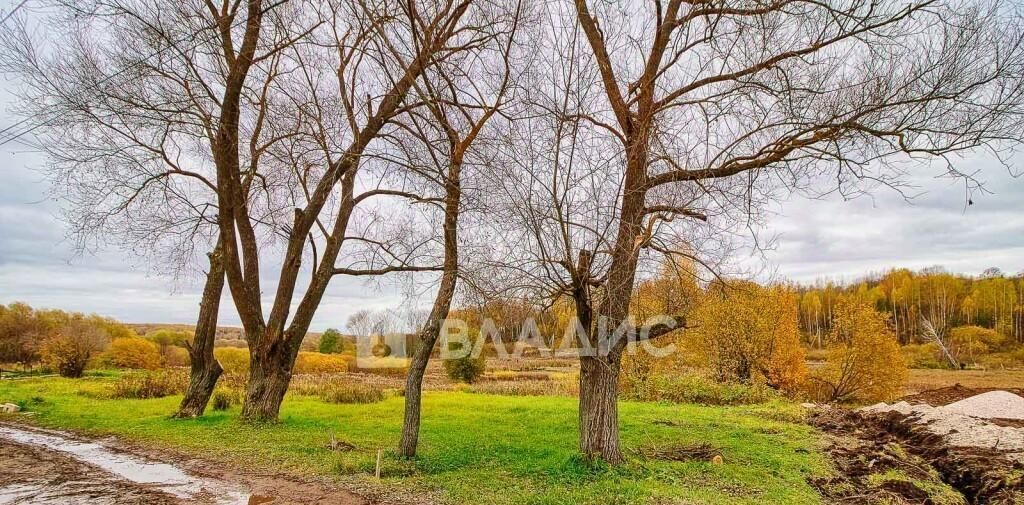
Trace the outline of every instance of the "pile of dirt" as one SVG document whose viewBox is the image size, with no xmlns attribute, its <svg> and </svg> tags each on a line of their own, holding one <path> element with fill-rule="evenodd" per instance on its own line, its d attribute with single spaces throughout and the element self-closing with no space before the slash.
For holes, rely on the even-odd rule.
<svg viewBox="0 0 1024 505">
<path fill-rule="evenodd" d="M 823 408 L 812 410 L 809 418 L 812 424 L 824 432 L 831 443 L 828 450 L 837 468 L 837 475 L 811 482 L 831 502 L 862 504 L 903 503 L 960 503 L 1006 505 L 1024 503 L 1023 465 L 1006 457 L 1003 452 L 991 448 L 963 447 L 950 444 L 946 436 L 933 433 L 911 416 L 895 410 L 884 412 L 855 412 L 834 408 Z"/>
<path fill-rule="evenodd" d="M 935 407 L 925 404 L 912 405 L 904 400 L 893 405 L 881 403 L 860 409 L 863 413 L 874 414 L 897 413 L 907 418 L 908 422 L 918 425 L 930 433 L 941 436 L 951 445 L 961 447 L 988 448 L 999 452 L 1009 459 L 1024 464 L 1024 428 L 992 422 L 992 418 L 1018 421 L 1024 417 L 1024 398 L 1005 391 L 993 391 L 971 397 L 945 406 Z"/>
<path fill-rule="evenodd" d="M 958 383 L 952 386 L 928 390 L 903 397 L 902 400 L 912 404 L 928 404 L 934 406 L 942 406 L 954 403 L 967 398 L 992 391 L 1005 391 L 1024 396 L 1024 389 L 972 388 L 966 387 Z"/>
<path fill-rule="evenodd" d="M 1024 398 L 1007 391 L 996 390 L 967 398 L 945 406 L 941 408 L 947 411 L 963 414 L 973 417 L 988 419 L 1005 419 L 1024 420 Z"/>
</svg>

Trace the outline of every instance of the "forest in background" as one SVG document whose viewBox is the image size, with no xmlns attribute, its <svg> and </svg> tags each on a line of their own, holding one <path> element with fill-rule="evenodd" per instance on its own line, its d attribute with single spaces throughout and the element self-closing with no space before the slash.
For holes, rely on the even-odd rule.
<svg viewBox="0 0 1024 505">
<path fill-rule="evenodd" d="M 868 276 L 857 282 L 839 283 L 820 281 L 811 285 L 796 285 L 800 298 L 800 327 L 809 337 L 811 343 L 821 347 L 822 337 L 830 331 L 836 304 L 844 297 L 855 297 L 873 304 L 878 311 L 889 313 L 889 322 L 901 345 L 921 343 L 922 323 L 926 320 L 940 332 L 962 326 L 976 326 L 994 330 L 1019 342 L 1024 342 L 1024 274 L 1007 275 L 997 268 L 989 268 L 977 277 L 952 273 L 939 266 L 916 271 L 903 268 Z"/>
</svg>

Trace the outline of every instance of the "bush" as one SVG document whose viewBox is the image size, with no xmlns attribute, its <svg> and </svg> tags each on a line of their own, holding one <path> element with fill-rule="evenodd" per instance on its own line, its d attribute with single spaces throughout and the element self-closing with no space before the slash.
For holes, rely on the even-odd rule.
<svg viewBox="0 0 1024 505">
<path fill-rule="evenodd" d="M 908 376 L 907 367 L 894 334 L 886 327 L 886 316 L 876 311 L 871 304 L 854 299 L 840 301 L 835 309 L 833 326 L 829 336 L 829 350 L 826 364 L 811 376 L 811 380 L 817 383 L 809 388 L 809 392 L 816 394 L 815 399 L 821 401 L 835 402 L 887 400 L 895 396 Z"/>
<path fill-rule="evenodd" d="M 186 367 L 190 365 L 190 357 L 187 350 L 182 347 L 172 346 L 167 348 L 163 356 L 164 358 L 164 366 L 169 367 Z"/>
<path fill-rule="evenodd" d="M 232 347 L 219 347 L 214 349 L 214 354 L 215 358 L 221 365 L 224 370 L 225 374 L 234 374 L 243 375 L 248 373 L 250 364 L 249 357 L 249 350 Z"/>
<path fill-rule="evenodd" d="M 978 364 L 986 368 L 993 369 L 1017 369 L 1024 368 L 1024 347 L 1020 347 L 1014 350 L 1005 352 L 993 353 L 983 356 L 978 359 Z"/>
<path fill-rule="evenodd" d="M 341 334 L 336 330 L 332 328 L 326 330 L 321 336 L 318 346 L 319 353 L 328 354 L 338 353 L 342 351 Z"/>
<path fill-rule="evenodd" d="M 763 287 L 752 282 L 732 281 L 712 289 L 691 315 L 695 328 L 691 331 L 702 354 L 720 382 L 763 383 L 775 388 L 790 392 L 799 390 L 807 374 L 805 355 L 800 340 L 797 297 L 789 288 L 782 286 Z"/>
<path fill-rule="evenodd" d="M 213 409 L 217 411 L 224 411 L 230 409 L 234 404 L 239 403 L 239 396 L 238 391 L 226 389 L 218 389 L 215 390 L 211 400 Z"/>
<path fill-rule="evenodd" d="M 932 341 L 931 343 L 906 345 L 901 348 L 901 353 L 908 366 L 915 369 L 936 369 L 949 368 L 949 362 L 942 359 L 940 347 Z"/>
<path fill-rule="evenodd" d="M 977 362 L 983 355 L 996 352 L 1009 350 L 1013 343 L 1012 339 L 998 331 L 976 326 L 964 326 L 951 329 L 948 339 L 951 353 L 961 362 Z"/>
<path fill-rule="evenodd" d="M 81 377 L 90 359 L 110 341 L 112 336 L 131 336 L 131 332 L 124 326 L 98 316 L 84 316 L 80 314 L 72 314 L 60 325 L 55 335 L 47 339 L 40 348 L 40 354 L 44 364 L 55 370 L 63 377 L 77 378 Z"/>
<path fill-rule="evenodd" d="M 349 355 L 331 354 L 324 354 L 316 352 L 299 352 L 295 365 L 295 373 L 304 374 L 319 374 L 342 373 L 350 371 L 354 366 L 355 358 Z"/>
<path fill-rule="evenodd" d="M 373 403 L 381 401 L 385 399 L 385 395 L 383 390 L 372 386 L 361 384 L 334 383 L 323 388 L 318 396 L 325 402 L 343 404 L 358 404 Z"/>
<path fill-rule="evenodd" d="M 120 368 L 154 370 L 160 368 L 161 358 L 159 347 L 152 342 L 139 337 L 115 338 L 101 358 L 104 365 Z"/>
<path fill-rule="evenodd" d="M 160 398 L 185 392 L 188 380 L 187 375 L 179 372 L 165 370 L 156 372 L 126 374 L 113 383 L 110 397 L 117 399 L 139 399 Z"/>
<path fill-rule="evenodd" d="M 449 379 L 458 382 L 463 382 L 469 384 L 476 382 L 484 373 L 486 366 L 486 358 L 482 354 L 476 358 L 469 355 L 463 357 L 444 360 L 444 368 Z"/>
</svg>

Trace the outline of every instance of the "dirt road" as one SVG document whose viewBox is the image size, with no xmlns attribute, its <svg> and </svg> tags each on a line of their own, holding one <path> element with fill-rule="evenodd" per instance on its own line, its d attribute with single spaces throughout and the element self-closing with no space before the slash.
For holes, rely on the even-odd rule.
<svg viewBox="0 0 1024 505">
<path fill-rule="evenodd" d="M 60 505 L 73 504 L 124 505 L 284 505 L 291 504 L 314 505 L 363 505 L 368 502 L 356 494 L 319 482 L 298 481 L 284 476 L 235 473 L 221 465 L 207 464 L 193 458 L 188 463 L 175 464 L 163 462 L 171 459 L 154 455 L 142 456 L 100 443 L 79 439 L 68 434 L 0 424 L 0 505 Z"/>
<path fill-rule="evenodd" d="M 114 475 L 60 453 L 36 447 L 15 443 L 0 437 L 0 504 L 30 504 L 34 505 L 53 504 L 86 503 L 101 505 L 154 505 L 177 504 L 181 501 L 162 491 L 115 477 Z"/>
</svg>

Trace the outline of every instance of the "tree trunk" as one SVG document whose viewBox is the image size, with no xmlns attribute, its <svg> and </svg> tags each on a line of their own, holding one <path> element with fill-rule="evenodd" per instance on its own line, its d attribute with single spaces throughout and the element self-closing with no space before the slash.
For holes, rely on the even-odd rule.
<svg viewBox="0 0 1024 505">
<path fill-rule="evenodd" d="M 610 464 L 618 464 L 624 461 L 620 448 L 617 407 L 617 399 L 619 364 L 618 360 L 609 360 L 591 357 L 581 357 L 579 409 L 580 439 L 580 450 L 587 459 L 600 459 Z"/>
<path fill-rule="evenodd" d="M 430 356 L 438 335 L 435 330 L 433 338 L 430 342 L 422 341 L 415 351 L 407 377 L 405 395 L 404 418 L 399 448 L 399 452 L 402 457 L 409 458 L 415 457 L 417 449 L 420 423 L 422 388 L 422 381 Z"/>
<path fill-rule="evenodd" d="M 418 443 L 422 389 L 422 380 L 433 349 L 439 336 L 440 330 L 448 316 L 458 277 L 458 221 L 461 196 L 460 182 L 461 162 L 461 155 L 456 154 L 450 164 L 446 187 L 444 229 L 444 260 L 442 277 L 428 321 L 421 332 L 406 381 L 404 420 L 399 448 L 400 455 L 407 458 L 415 457 Z"/>
<path fill-rule="evenodd" d="M 190 418 L 202 416 L 223 369 L 213 355 L 220 301 L 224 283 L 224 269 L 222 259 L 222 248 L 219 241 L 213 252 L 209 254 L 210 266 L 202 298 L 193 342 L 187 346 L 191 367 L 189 384 L 175 417 L 182 418 Z"/>
<path fill-rule="evenodd" d="M 250 359 L 250 372 L 247 388 L 246 398 L 242 410 L 242 417 L 250 421 L 259 422 L 276 422 L 279 415 L 280 408 L 289 385 L 291 376 L 291 367 L 295 359 L 290 357 L 291 352 L 272 352 L 268 349 L 261 350 L 253 348 Z M 285 360 L 284 364 L 276 360 Z"/>
</svg>

